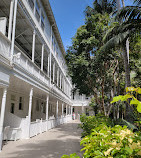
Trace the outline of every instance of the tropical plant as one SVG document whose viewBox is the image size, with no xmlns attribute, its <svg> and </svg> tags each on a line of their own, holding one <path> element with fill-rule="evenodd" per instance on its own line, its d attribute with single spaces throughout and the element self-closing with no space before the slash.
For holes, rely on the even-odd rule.
<svg viewBox="0 0 141 158">
<path fill-rule="evenodd" d="M 126 128 L 128 127 L 122 127 L 118 125 L 115 126 L 111 128 L 112 127 L 108 127 L 105 125 L 99 125 L 98 127 L 94 128 L 91 134 L 82 139 L 81 143 L 79 143 L 85 147 L 81 150 L 86 152 L 83 153 L 84 158 L 105 158 L 103 157 L 112 158 L 134 158 L 132 157 L 136 158 L 140 157 L 141 153 L 141 141 L 140 137 L 136 134 L 135 134 L 130 130 Z"/>
</svg>

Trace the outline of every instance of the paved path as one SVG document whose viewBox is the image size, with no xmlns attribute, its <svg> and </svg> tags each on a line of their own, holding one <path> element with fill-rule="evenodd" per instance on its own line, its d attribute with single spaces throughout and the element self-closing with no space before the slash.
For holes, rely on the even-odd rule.
<svg viewBox="0 0 141 158">
<path fill-rule="evenodd" d="M 11 141 L 6 145 L 5 144 L 2 151 L 0 154 L 0 158 L 59 158 L 64 154 L 70 154 L 76 152 L 81 158 L 82 156 L 80 153 L 80 147 L 79 143 L 80 141 L 81 131 L 78 127 L 79 122 L 77 121 L 71 121 L 71 122 L 59 126 L 46 132 L 41 134 L 37 136 L 27 140 Z"/>
</svg>

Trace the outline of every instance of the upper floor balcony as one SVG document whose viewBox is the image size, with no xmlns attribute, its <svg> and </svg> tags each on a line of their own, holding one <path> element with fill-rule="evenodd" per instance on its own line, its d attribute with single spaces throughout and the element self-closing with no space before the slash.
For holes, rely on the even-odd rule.
<svg viewBox="0 0 141 158">
<path fill-rule="evenodd" d="M 13 15 L 12 22 L 13 20 L 13 25 L 10 26 L 10 14 L 11 6 L 10 2 L 6 0 L 6 1 L 2 0 L 1 2 L 0 0 L 0 6 L 3 6 L 1 10 L 0 11 L 0 17 L 7 17 L 3 19 L 7 20 L 7 22 L 3 23 L 0 22 L 2 24 L 6 24 L 5 27 L 3 34 L 1 32 L 0 35 L 0 55 L 4 58 L 10 62 L 13 62 L 14 70 L 17 70 L 25 73 L 32 78 L 34 78 L 34 81 L 38 82 L 46 87 L 50 88 L 57 93 L 63 95 L 66 99 L 70 98 L 70 86 L 67 77 L 66 79 L 66 74 L 60 64 L 56 56 L 54 56 L 54 53 L 49 42 L 48 42 L 47 38 L 44 34 L 42 26 L 38 25 L 36 17 L 31 17 L 34 16 L 34 15 L 31 9 L 31 7 L 27 1 L 23 1 L 23 2 L 27 3 L 28 6 L 26 6 L 27 10 L 23 6 L 22 0 L 18 3 L 17 11 L 16 15 L 15 32 L 13 55 L 11 57 L 11 49 L 13 40 L 12 37 L 13 33 L 12 29 L 14 28 L 14 14 Z M 50 53 L 52 54 L 50 58 Z M 15 9 L 13 6 L 13 10 Z M 30 9 L 27 8 L 29 7 Z"/>
</svg>

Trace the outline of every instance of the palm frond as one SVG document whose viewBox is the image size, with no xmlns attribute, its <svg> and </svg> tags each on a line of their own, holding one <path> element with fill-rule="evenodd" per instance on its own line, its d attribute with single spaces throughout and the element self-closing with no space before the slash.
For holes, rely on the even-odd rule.
<svg viewBox="0 0 141 158">
<path fill-rule="evenodd" d="M 126 7 L 121 9 L 117 14 L 115 17 L 116 20 L 119 21 L 126 21 L 132 19 L 137 19 L 141 20 L 141 7 L 135 6 L 126 6 Z"/>
<path fill-rule="evenodd" d="M 134 0 L 134 3 L 139 6 L 141 5 L 141 0 Z"/>
</svg>

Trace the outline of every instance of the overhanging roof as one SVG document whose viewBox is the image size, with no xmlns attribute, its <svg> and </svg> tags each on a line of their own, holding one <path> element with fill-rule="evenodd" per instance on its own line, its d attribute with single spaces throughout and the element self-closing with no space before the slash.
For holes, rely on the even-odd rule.
<svg viewBox="0 0 141 158">
<path fill-rule="evenodd" d="M 56 38 L 59 46 L 64 55 L 66 55 L 66 54 L 62 40 L 58 29 L 54 15 L 50 5 L 49 0 L 41 0 L 42 3 L 44 7 L 46 13 L 51 25 L 53 25 L 53 28 L 52 28 Z"/>
</svg>

